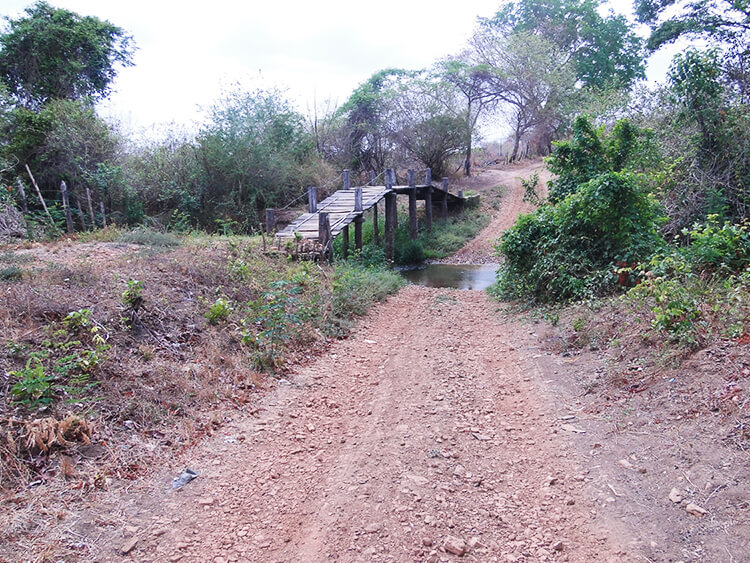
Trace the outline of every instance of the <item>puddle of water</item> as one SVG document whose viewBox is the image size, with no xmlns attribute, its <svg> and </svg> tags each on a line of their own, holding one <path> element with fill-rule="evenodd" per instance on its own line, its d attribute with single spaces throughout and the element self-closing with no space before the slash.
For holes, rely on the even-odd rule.
<svg viewBox="0 0 750 563">
<path fill-rule="evenodd" d="M 497 264 L 474 265 L 470 264 L 430 264 L 410 269 L 404 269 L 400 272 L 411 284 L 439 288 L 453 288 L 465 290 L 484 290 L 496 281 Z"/>
</svg>

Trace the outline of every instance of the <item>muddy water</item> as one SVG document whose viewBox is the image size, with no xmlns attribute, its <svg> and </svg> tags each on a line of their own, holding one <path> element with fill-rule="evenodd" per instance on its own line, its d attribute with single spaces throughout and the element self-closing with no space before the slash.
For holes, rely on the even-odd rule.
<svg viewBox="0 0 750 563">
<path fill-rule="evenodd" d="M 498 265 L 494 264 L 473 265 L 469 264 L 430 264 L 401 270 L 401 274 L 412 284 L 430 287 L 445 288 L 453 288 L 465 290 L 484 290 L 495 282 Z"/>
</svg>

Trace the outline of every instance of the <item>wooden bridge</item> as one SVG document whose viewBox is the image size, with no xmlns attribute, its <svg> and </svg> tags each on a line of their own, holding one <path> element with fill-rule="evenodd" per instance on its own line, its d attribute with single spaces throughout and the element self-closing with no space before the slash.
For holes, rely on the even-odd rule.
<svg viewBox="0 0 750 563">
<path fill-rule="evenodd" d="M 395 172 L 389 168 L 385 173 L 385 185 L 372 185 L 350 188 L 349 171 L 343 173 L 343 189 L 337 191 L 321 202 L 317 202 L 317 187 L 308 187 L 308 211 L 275 235 L 281 241 L 303 239 L 317 241 L 321 246 L 323 254 L 332 257 L 332 241 L 340 234 L 343 238 L 344 255 L 348 254 L 349 242 L 349 224 L 354 223 L 354 241 L 356 249 L 362 249 L 362 227 L 365 213 L 371 210 L 375 243 L 379 245 L 380 239 L 378 216 L 378 204 L 385 199 L 385 241 L 386 259 L 392 262 L 394 253 L 394 232 L 397 226 L 396 195 L 407 195 L 409 199 L 409 212 L 410 238 L 415 239 L 418 233 L 417 200 L 425 201 L 424 227 L 430 231 L 435 209 L 444 217 L 449 210 L 463 205 L 464 199 L 462 191 L 455 195 L 448 192 L 448 178 L 443 178 L 441 184 L 437 185 L 432 182 L 430 169 L 425 170 L 425 183 L 416 185 L 414 170 L 408 170 L 408 185 L 396 185 Z M 267 210 L 267 229 L 272 231 L 275 222 L 273 210 Z M 373 172 L 370 183 L 374 184 Z"/>
</svg>

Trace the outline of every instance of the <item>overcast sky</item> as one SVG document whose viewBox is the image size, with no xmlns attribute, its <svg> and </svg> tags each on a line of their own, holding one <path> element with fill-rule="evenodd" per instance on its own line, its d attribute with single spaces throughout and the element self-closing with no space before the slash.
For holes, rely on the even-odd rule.
<svg viewBox="0 0 750 563">
<path fill-rule="evenodd" d="M 49 0 L 52 5 L 110 21 L 133 35 L 137 48 L 133 67 L 120 70 L 109 101 L 100 108 L 103 115 L 112 115 L 122 122 L 126 131 L 137 132 L 159 124 L 174 123 L 187 125 L 202 118 L 200 108 L 208 106 L 237 81 L 246 87 L 275 86 L 286 88 L 303 113 L 317 100 L 320 107 L 327 99 L 342 104 L 355 87 L 381 68 L 395 67 L 413 69 L 426 67 L 439 58 L 461 50 L 476 24 L 477 16 L 493 16 L 501 0 L 471 0 L 444 2 L 440 0 L 382 0 L 366 3 L 349 0 L 252 0 L 248 1 L 140 0 L 120 1 L 98 0 Z M 33 2 L 26 0 L 4 0 L 0 15 L 16 17 Z M 662 79 L 668 58 L 663 54 L 651 65 L 650 78 Z M 612 3 L 629 11 L 631 2 Z"/>
</svg>

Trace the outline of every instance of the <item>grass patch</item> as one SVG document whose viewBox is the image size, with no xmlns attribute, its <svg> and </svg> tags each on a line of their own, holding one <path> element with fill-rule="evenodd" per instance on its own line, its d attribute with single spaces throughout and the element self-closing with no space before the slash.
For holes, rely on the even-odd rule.
<svg viewBox="0 0 750 563">
<path fill-rule="evenodd" d="M 417 240 L 411 240 L 409 236 L 409 225 L 408 214 L 399 213 L 398 226 L 394 234 L 394 264 L 405 265 L 417 264 L 426 260 L 435 260 L 444 258 L 456 252 L 488 225 L 491 218 L 478 208 L 466 209 L 463 213 L 443 219 L 434 220 L 432 230 L 427 232 L 421 220 Z M 384 224 L 380 221 L 380 244 L 376 246 L 374 242 L 374 233 L 371 218 L 368 217 L 363 225 L 363 249 L 357 260 L 366 264 L 385 264 Z M 343 250 L 342 237 L 338 236 L 334 244 L 336 258 L 343 259 Z M 350 254 L 354 238 L 350 235 Z"/>
<path fill-rule="evenodd" d="M 133 230 L 120 233 L 115 239 L 115 241 L 159 248 L 172 248 L 181 245 L 181 239 L 174 234 L 161 232 L 145 227 L 140 227 Z"/>
<path fill-rule="evenodd" d="M 0 263 L 11 264 L 17 264 L 26 263 L 31 261 L 31 257 L 27 255 L 23 255 L 12 252 L 4 252 L 0 254 Z"/>
<path fill-rule="evenodd" d="M 7 267 L 0 269 L 0 281 L 6 282 L 10 282 L 20 280 L 23 275 L 23 270 L 16 265 L 12 265 Z"/>
</svg>

